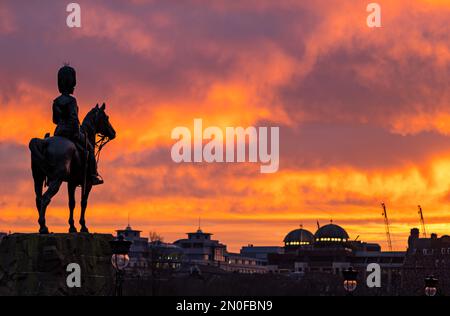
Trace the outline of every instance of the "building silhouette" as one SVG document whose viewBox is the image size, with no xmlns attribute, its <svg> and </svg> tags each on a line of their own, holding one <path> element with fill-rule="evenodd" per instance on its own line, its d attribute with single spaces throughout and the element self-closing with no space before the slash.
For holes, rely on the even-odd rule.
<svg viewBox="0 0 450 316">
<path fill-rule="evenodd" d="M 251 258 L 255 258 L 263 261 L 266 266 L 267 263 L 269 254 L 281 254 L 285 251 L 283 247 L 277 246 L 255 246 L 251 244 L 250 245 L 242 247 L 239 253 L 243 256 Z"/>
<path fill-rule="evenodd" d="M 183 251 L 185 260 L 192 263 L 215 263 L 219 264 L 225 262 L 225 258 L 226 246 L 220 243 L 219 241 L 211 239 L 212 233 L 204 233 L 200 228 L 195 232 L 191 233 L 187 233 L 188 237 L 187 239 L 181 239 L 174 242 L 174 245 L 179 246 Z"/>
<path fill-rule="evenodd" d="M 273 272 L 278 273 L 295 273 L 301 275 L 317 272 L 339 275 L 345 270 L 351 267 L 358 268 L 365 271 L 368 264 L 373 263 L 378 263 L 387 274 L 390 279 L 394 273 L 399 274 L 404 262 L 406 252 L 383 252 L 378 244 L 359 241 L 355 240 L 351 240 L 345 229 L 338 225 L 331 223 L 321 227 L 314 234 L 309 231 L 302 228 L 294 230 L 287 234 L 284 240 L 284 253 L 268 254 L 268 269 Z"/>
<path fill-rule="evenodd" d="M 195 265 L 201 270 L 201 266 L 214 266 L 224 271 L 249 274 L 258 273 L 267 273 L 266 264 L 267 260 L 261 259 L 254 256 L 246 256 L 241 253 L 232 253 L 227 251 L 227 247 L 219 241 L 211 239 L 212 233 L 204 233 L 200 228 L 194 233 L 187 233 L 188 237 L 187 239 L 181 239 L 174 242 L 174 245 L 179 246 L 183 251 L 183 261 L 188 264 Z"/>
<path fill-rule="evenodd" d="M 128 269 L 133 270 L 133 269 L 140 270 L 146 270 L 149 266 L 149 242 L 148 238 L 141 237 L 141 231 L 132 229 L 129 224 L 125 229 L 116 231 L 117 237 L 122 236 L 126 240 L 132 242 L 129 253 L 130 261 Z"/>
<path fill-rule="evenodd" d="M 418 228 L 413 228 L 408 239 L 408 245 L 405 262 L 403 268 L 403 287 L 410 290 L 412 295 L 423 293 L 423 281 L 425 277 L 433 276 L 439 280 L 439 285 L 440 293 L 450 295 L 450 236 L 446 235 L 439 237 L 435 234 L 431 234 L 430 238 L 420 238 L 420 232 Z"/>
</svg>

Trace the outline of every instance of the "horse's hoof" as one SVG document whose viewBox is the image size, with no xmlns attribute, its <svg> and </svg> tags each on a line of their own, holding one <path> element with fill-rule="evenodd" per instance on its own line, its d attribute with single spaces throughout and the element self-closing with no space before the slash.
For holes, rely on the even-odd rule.
<svg viewBox="0 0 450 316">
<path fill-rule="evenodd" d="M 74 234 L 78 232 L 76 228 L 77 227 L 72 227 L 69 229 L 69 232 L 70 234 Z"/>
<path fill-rule="evenodd" d="M 43 227 L 45 228 L 41 228 L 39 231 L 40 234 L 43 235 L 48 235 L 49 233 L 49 231 L 47 227 Z"/>
<path fill-rule="evenodd" d="M 89 231 L 87 227 L 82 227 L 80 231 L 80 233 L 85 233 L 89 234 Z"/>
</svg>

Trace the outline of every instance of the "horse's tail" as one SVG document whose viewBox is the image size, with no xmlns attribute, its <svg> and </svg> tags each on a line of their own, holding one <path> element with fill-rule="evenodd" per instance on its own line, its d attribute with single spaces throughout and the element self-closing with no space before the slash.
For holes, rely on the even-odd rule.
<svg viewBox="0 0 450 316">
<path fill-rule="evenodd" d="M 29 144 L 29 148 L 31 152 L 32 162 L 37 164 L 40 169 L 46 174 L 49 170 L 49 165 L 45 157 L 45 141 L 41 139 L 35 138 L 31 140 Z"/>
</svg>

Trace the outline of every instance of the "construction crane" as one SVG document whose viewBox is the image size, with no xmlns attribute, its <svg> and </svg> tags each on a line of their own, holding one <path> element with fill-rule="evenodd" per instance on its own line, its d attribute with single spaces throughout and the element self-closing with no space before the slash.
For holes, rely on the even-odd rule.
<svg viewBox="0 0 450 316">
<path fill-rule="evenodd" d="M 424 238 L 427 238 L 427 236 L 425 224 L 422 208 L 419 204 L 418 207 L 419 211 L 418 213 L 420 216 L 420 220 L 422 228 L 422 231 Z"/>
<path fill-rule="evenodd" d="M 387 240 L 389 251 L 393 251 L 391 237 L 390 232 L 389 221 L 387 213 L 387 209 L 385 203 L 380 204 L 382 205 L 383 211 L 382 216 L 384 216 L 385 226 Z"/>
</svg>

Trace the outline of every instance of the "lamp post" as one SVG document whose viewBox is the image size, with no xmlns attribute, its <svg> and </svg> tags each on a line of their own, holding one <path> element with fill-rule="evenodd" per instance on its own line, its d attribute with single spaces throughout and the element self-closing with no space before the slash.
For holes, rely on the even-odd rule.
<svg viewBox="0 0 450 316">
<path fill-rule="evenodd" d="M 344 283 L 344 288 L 347 293 L 348 296 L 351 296 L 354 291 L 356 290 L 357 286 L 357 276 L 358 272 L 351 267 L 347 268 L 349 269 L 343 271 Z"/>
<path fill-rule="evenodd" d="M 428 296 L 436 296 L 437 292 L 438 279 L 432 275 L 425 278 L 425 295 Z"/>
<path fill-rule="evenodd" d="M 115 283 L 114 296 L 122 296 L 122 291 L 125 273 L 125 269 L 128 265 L 130 260 L 128 255 L 132 242 L 124 240 L 124 236 L 119 236 L 116 240 L 110 241 L 110 244 L 112 252 L 112 256 L 111 261 L 116 273 Z"/>
</svg>

